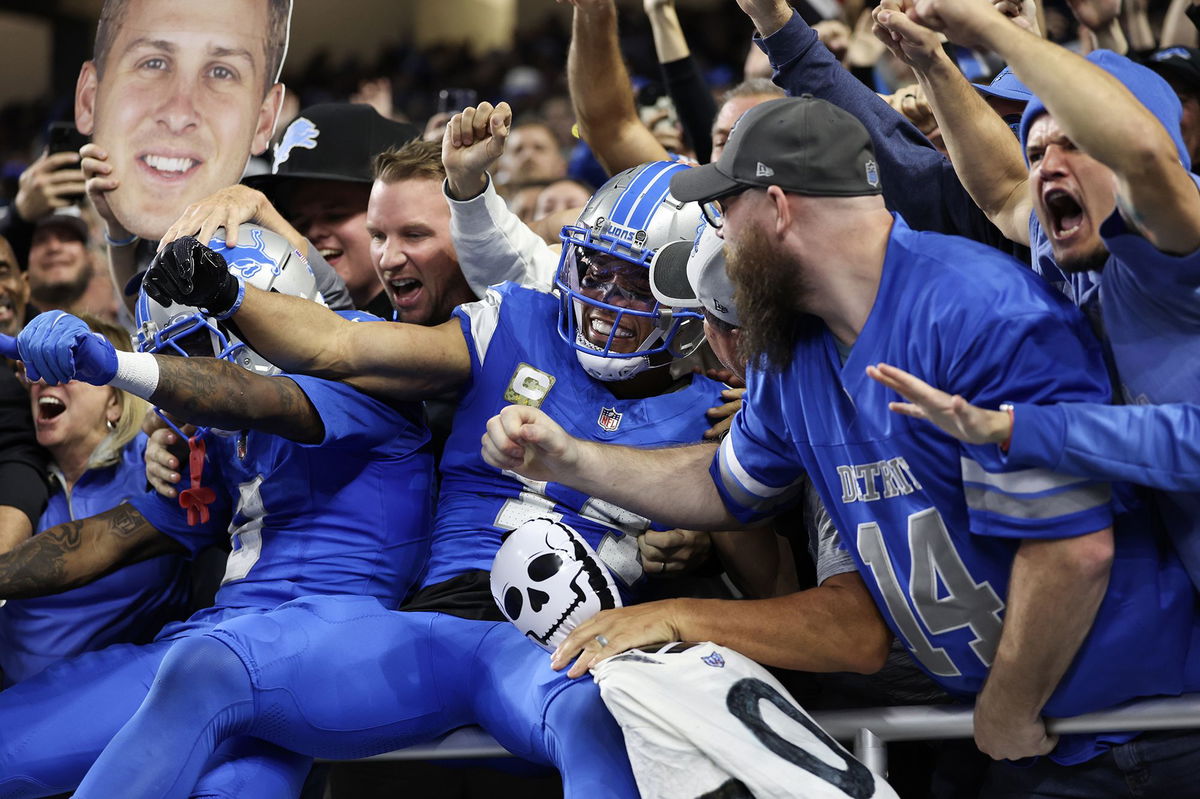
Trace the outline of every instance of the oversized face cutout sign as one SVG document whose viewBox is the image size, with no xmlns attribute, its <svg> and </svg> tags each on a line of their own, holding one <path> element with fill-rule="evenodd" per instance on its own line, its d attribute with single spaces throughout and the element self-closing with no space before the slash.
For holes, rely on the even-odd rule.
<svg viewBox="0 0 1200 799">
<path fill-rule="evenodd" d="M 103 203 L 119 226 L 146 239 L 158 239 L 189 205 L 238 182 L 251 154 L 261 154 L 268 144 L 282 100 L 282 87 L 274 78 L 286 47 L 288 0 L 106 0 L 97 42 L 97 59 L 83 64 L 76 88 L 76 127 L 102 149 L 116 187 L 104 193 Z"/>
<path fill-rule="evenodd" d="M 567 525 L 543 517 L 525 522 L 510 533 L 498 551 L 491 572 L 491 587 L 496 603 L 506 617 L 531 640 L 552 653 L 575 627 L 600 611 L 621 606 L 621 601 L 610 574 L 593 549 L 580 534 Z"/>
</svg>

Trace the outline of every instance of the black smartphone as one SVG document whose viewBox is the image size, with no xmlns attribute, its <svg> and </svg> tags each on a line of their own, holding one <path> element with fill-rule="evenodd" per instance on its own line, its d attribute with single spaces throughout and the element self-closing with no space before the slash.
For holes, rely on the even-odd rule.
<svg viewBox="0 0 1200 799">
<path fill-rule="evenodd" d="M 91 140 L 87 137 L 80 133 L 72 122 L 54 122 L 49 126 L 47 136 L 48 150 L 50 154 L 61 152 L 72 151 L 76 152 Z"/>
<path fill-rule="evenodd" d="M 440 90 L 438 94 L 437 113 L 457 113 L 469 106 L 475 106 L 479 100 L 477 90 L 464 88 L 449 88 Z"/>
<path fill-rule="evenodd" d="M 80 133 L 72 122 L 54 122 L 49 126 L 47 134 L 47 149 L 50 154 L 62 152 L 76 152 L 91 140 Z M 72 195 L 62 195 L 72 202 L 77 203 L 82 202 L 85 194 L 80 193 Z M 79 164 L 68 164 L 61 169 L 79 169 Z"/>
</svg>

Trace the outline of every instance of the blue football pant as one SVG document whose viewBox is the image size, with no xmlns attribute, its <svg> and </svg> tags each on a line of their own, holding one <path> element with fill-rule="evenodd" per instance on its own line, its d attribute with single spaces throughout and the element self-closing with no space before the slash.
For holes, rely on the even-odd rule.
<svg viewBox="0 0 1200 799">
<path fill-rule="evenodd" d="M 73 790 L 110 740 L 134 714 L 146 696 L 162 660 L 175 641 L 164 641 L 142 646 L 121 644 L 66 660 L 0 693 L 0 799 L 23 799 L 56 795 Z M 256 740 L 235 738 L 215 752 L 214 757 L 201 764 L 202 776 L 190 796 L 229 799 L 246 796 L 292 799 L 298 795 L 312 760 Z M 108 796 L 121 796 L 120 790 Z"/>
<path fill-rule="evenodd" d="M 592 680 L 571 680 L 549 668 L 549 657 L 510 624 L 469 620 L 439 613 L 388 611 L 372 598 L 320 596 L 294 600 L 269 613 L 228 620 L 203 635 L 180 641 L 165 662 L 146 701 L 98 761 L 76 794 L 76 799 L 177 799 L 184 797 L 212 753 L 227 737 L 246 734 L 307 755 L 335 759 L 357 758 L 426 742 L 462 725 L 479 724 L 516 756 L 559 768 L 566 797 L 638 797 L 619 727 L 607 711 Z"/>
</svg>

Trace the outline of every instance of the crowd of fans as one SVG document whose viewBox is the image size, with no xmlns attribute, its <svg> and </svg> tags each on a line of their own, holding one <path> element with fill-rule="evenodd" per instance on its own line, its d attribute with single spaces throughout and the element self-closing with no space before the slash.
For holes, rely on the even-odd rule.
<svg viewBox="0 0 1200 799">
<path fill-rule="evenodd" d="M 395 790 L 396 775 L 323 765 L 427 741 L 475 723 L 521 759 L 559 771 L 564 796 L 1191 796 L 1200 738 L 1189 730 L 1056 735 L 1047 720 L 1200 689 L 1200 477 L 1197 426 L 1200 212 L 1200 7 L 1187 0 L 880 0 L 879 4 L 750 0 L 693 11 L 665 1 L 570 0 L 571 20 L 550 16 L 503 53 L 397 45 L 375 57 L 281 65 L 289 0 L 216 0 L 184 13 L 157 0 L 106 0 L 93 57 L 82 66 L 72 128 L 37 104 L 0 110 L 7 204 L 0 235 L 0 475 L 0 730 L 0 796 L 365 796 Z M 825 736 L 800 709 L 974 702 L 974 740 L 897 746 L 888 785 Z M 170 38 L 181 23 L 211 38 L 216 67 Z M 763 720 L 763 702 L 800 722 L 794 729 Z M 123 29 L 133 15 L 162 40 Z M 175 81 L 159 103 L 149 81 Z"/>
</svg>

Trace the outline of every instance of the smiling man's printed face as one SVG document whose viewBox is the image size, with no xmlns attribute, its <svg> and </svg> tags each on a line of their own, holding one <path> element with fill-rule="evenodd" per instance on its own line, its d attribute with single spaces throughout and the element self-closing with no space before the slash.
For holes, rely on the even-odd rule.
<svg viewBox="0 0 1200 799">
<path fill-rule="evenodd" d="M 239 180 L 250 155 L 266 150 L 282 91 L 278 83 L 267 90 L 267 56 L 268 4 L 263 0 L 206 0 L 199 2 L 172 0 L 130 0 L 103 65 L 87 62 L 81 71 L 76 94 L 76 126 L 108 153 L 108 161 L 120 185 L 107 196 L 114 214 L 123 226 L 146 239 L 158 239 L 190 204 Z"/>
</svg>

